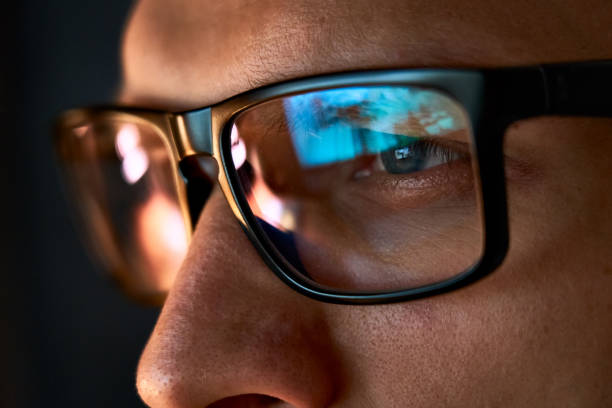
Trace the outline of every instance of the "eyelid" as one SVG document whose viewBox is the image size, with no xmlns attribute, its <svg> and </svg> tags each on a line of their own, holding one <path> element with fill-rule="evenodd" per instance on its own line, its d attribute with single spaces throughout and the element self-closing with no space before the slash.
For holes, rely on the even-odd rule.
<svg viewBox="0 0 612 408">
<path fill-rule="evenodd" d="M 442 141 L 437 138 L 422 138 L 417 142 L 412 145 L 418 153 L 421 153 L 428 156 L 442 157 L 447 162 L 453 160 L 470 157 L 469 151 L 469 147 L 466 143 L 454 141 Z"/>
<path fill-rule="evenodd" d="M 423 146 L 428 145 L 431 147 L 437 147 L 458 153 L 466 157 L 470 157 L 472 153 L 471 145 L 472 145 L 470 136 L 467 129 L 463 129 L 451 132 L 450 132 L 440 136 L 424 136 L 416 137 L 409 135 L 396 134 L 399 137 L 405 137 L 409 142 L 404 145 L 399 143 L 396 148 L 400 148 L 406 146 L 418 145 Z"/>
<path fill-rule="evenodd" d="M 471 143 L 466 140 L 465 136 L 461 137 L 457 135 L 453 135 L 452 137 L 424 137 L 420 139 L 423 142 L 441 149 L 446 149 L 455 153 L 460 154 L 464 158 L 469 158 L 472 154 Z"/>
<path fill-rule="evenodd" d="M 447 141 L 440 144 L 439 138 L 420 138 L 404 146 L 400 145 L 384 152 L 377 154 L 374 163 L 376 169 L 385 173 L 392 174 L 398 177 L 410 177 L 417 178 L 422 177 L 426 170 L 442 165 L 450 165 L 450 163 L 458 160 L 470 162 L 471 157 L 468 151 L 469 147 L 466 143 L 454 141 Z M 399 163 L 411 164 L 415 160 L 422 163 L 418 166 L 428 163 L 423 168 L 398 170 L 403 165 Z M 406 149 L 406 157 L 398 157 L 397 152 L 403 149 Z M 365 174 L 364 170 L 359 170 L 359 174 Z M 388 158 L 390 153 L 393 158 Z M 398 159 L 403 161 L 397 163 Z M 403 162 L 404 158 L 408 162 Z"/>
<path fill-rule="evenodd" d="M 457 131 L 448 133 L 442 136 L 420 138 L 425 140 L 442 148 L 445 148 L 462 155 L 464 159 L 472 159 L 475 155 L 473 143 L 468 129 L 462 129 Z M 538 171 L 534 165 L 527 160 L 514 154 L 505 147 L 503 154 L 506 179 L 510 182 L 514 182 L 529 183 L 538 177 Z"/>
</svg>

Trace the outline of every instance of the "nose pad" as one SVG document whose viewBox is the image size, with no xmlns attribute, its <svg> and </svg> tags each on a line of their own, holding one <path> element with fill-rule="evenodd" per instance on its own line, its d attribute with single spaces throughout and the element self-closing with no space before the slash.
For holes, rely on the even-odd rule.
<svg viewBox="0 0 612 408">
<path fill-rule="evenodd" d="M 188 156 L 180 161 L 179 167 L 186 184 L 186 188 L 190 217 L 192 221 L 192 228 L 196 225 L 203 208 L 211 193 L 218 177 L 219 167 L 217 161 L 211 156 L 206 154 Z"/>
</svg>

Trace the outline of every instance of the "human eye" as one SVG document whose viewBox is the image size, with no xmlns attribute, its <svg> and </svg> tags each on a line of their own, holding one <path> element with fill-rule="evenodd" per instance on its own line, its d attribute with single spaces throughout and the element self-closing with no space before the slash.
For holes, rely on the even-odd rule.
<svg viewBox="0 0 612 408">
<path fill-rule="evenodd" d="M 469 142 L 466 132 L 460 131 L 447 135 L 443 138 L 400 135 L 385 135 L 386 139 L 394 141 L 380 147 L 380 142 L 373 143 L 376 148 L 370 149 L 368 153 L 337 166 L 351 168 L 351 172 L 344 183 L 336 183 L 335 188 L 339 189 L 338 197 L 348 197 L 371 200 L 375 195 L 378 207 L 382 210 L 393 208 L 423 208 L 434 205 L 443 206 L 460 199 L 462 194 L 472 194 L 474 184 L 473 169 Z M 364 145 L 372 145 L 368 140 L 381 139 L 381 135 L 367 131 L 362 132 Z"/>
<path fill-rule="evenodd" d="M 439 143 L 432 139 L 408 138 L 408 143 L 385 150 L 380 153 L 380 164 L 383 169 L 389 173 L 394 174 L 411 174 L 444 164 L 447 164 L 455 160 L 465 159 L 467 154 L 456 149 L 460 146 L 450 146 Z"/>
</svg>

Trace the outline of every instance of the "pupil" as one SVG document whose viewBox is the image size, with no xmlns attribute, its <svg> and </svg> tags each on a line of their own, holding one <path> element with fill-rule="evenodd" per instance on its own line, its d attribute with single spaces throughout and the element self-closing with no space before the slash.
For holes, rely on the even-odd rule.
<svg viewBox="0 0 612 408">
<path fill-rule="evenodd" d="M 418 151 L 409 146 L 394 149 L 389 149 L 381 152 L 381 157 L 384 168 L 386 171 L 392 174 L 403 174 L 425 170 L 426 162 L 426 157 L 419 157 Z"/>
</svg>

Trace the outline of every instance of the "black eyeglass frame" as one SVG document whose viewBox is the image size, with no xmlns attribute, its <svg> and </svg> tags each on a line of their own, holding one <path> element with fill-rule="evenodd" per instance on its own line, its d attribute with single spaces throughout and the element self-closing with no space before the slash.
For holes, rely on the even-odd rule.
<svg viewBox="0 0 612 408">
<path fill-rule="evenodd" d="M 501 265 L 508 251 L 509 243 L 508 217 L 504 168 L 503 139 L 505 131 L 510 124 L 519 120 L 546 115 L 603 117 L 612 117 L 612 104 L 607 99 L 612 96 L 612 60 L 491 69 L 408 69 L 342 73 L 299 79 L 271 85 L 246 92 L 209 107 L 176 113 L 117 107 L 80 109 L 67 112 L 60 120 L 57 143 L 60 148 L 64 141 L 62 129 L 75 126 L 94 117 L 115 117 L 149 123 L 162 135 L 178 164 L 189 157 L 212 156 L 220 166 L 218 181 L 237 219 L 265 262 L 280 279 L 300 293 L 320 301 L 343 304 L 378 304 L 405 301 L 443 293 L 461 288 L 483 278 Z M 236 170 L 232 164 L 230 132 L 234 121 L 240 113 L 254 106 L 275 98 L 306 92 L 346 87 L 383 85 L 410 86 L 441 91 L 464 106 L 470 118 L 473 130 L 472 139 L 476 160 L 484 239 L 481 259 L 470 268 L 451 278 L 434 284 L 394 292 L 347 292 L 327 289 L 305 278 L 279 253 L 261 228 L 250 209 L 239 182 Z M 187 198 L 184 190 L 178 187 L 183 213 L 187 216 Z M 179 181 L 177 164 L 175 178 Z"/>
</svg>

